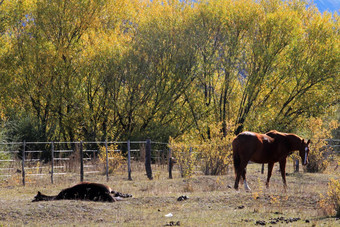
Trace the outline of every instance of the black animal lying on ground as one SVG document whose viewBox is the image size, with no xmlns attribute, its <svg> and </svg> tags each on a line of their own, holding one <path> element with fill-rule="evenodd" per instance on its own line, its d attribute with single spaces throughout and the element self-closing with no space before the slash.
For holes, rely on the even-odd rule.
<svg viewBox="0 0 340 227">
<path fill-rule="evenodd" d="M 86 182 L 82 182 L 72 187 L 64 189 L 56 196 L 48 196 L 43 194 L 39 191 L 32 201 L 33 202 L 41 201 L 62 200 L 88 200 L 92 201 L 113 202 L 121 200 L 123 198 L 132 197 L 132 194 L 125 194 L 111 190 L 111 188 L 103 184 Z"/>
</svg>

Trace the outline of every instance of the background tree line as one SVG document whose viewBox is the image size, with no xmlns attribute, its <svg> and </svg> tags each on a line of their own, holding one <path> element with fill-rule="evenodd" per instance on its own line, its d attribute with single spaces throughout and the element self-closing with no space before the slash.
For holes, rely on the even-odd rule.
<svg viewBox="0 0 340 227">
<path fill-rule="evenodd" d="M 319 13 L 314 6 L 306 7 L 306 2 L 299 0 L 282 1 L 278 0 L 228 0 L 192 1 L 88 0 L 27 0 L 5 1 L 0 1 L 0 138 L 4 140 L 51 141 L 141 139 L 148 137 L 160 141 L 168 141 L 169 136 L 176 138 L 186 133 L 205 141 L 210 138 L 212 125 L 219 127 L 224 136 L 247 130 L 265 132 L 271 129 L 300 133 L 310 117 L 319 117 L 327 121 L 339 119 L 339 30 L 339 18 L 337 14 Z"/>
</svg>

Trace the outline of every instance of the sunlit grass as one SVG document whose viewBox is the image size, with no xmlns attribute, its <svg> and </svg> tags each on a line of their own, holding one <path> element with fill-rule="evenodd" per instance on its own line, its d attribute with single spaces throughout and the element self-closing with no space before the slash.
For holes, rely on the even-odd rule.
<svg viewBox="0 0 340 227">
<path fill-rule="evenodd" d="M 121 202 L 109 203 L 78 201 L 58 201 L 30 203 L 38 190 L 47 194 L 56 194 L 62 189 L 70 186 L 80 181 L 77 174 L 55 178 L 56 183 L 51 185 L 48 178 L 37 178 L 25 187 L 19 184 L 13 185 L 8 184 L 15 182 L 1 182 L 0 199 L 1 204 L 0 215 L 0 225 L 13 225 L 44 226 L 48 225 L 59 226 L 80 225 L 103 226 L 163 226 L 172 222 L 180 222 L 181 226 L 246 226 L 253 225 L 258 221 L 270 222 L 279 218 L 284 219 L 275 226 L 285 226 L 288 219 L 299 218 L 288 226 L 309 226 L 314 225 L 336 226 L 340 223 L 333 217 L 325 217 L 318 204 L 320 193 L 327 191 L 327 184 L 330 178 L 339 178 L 339 172 L 333 172 L 329 171 L 325 174 L 294 173 L 288 168 L 287 182 L 288 186 L 287 192 L 284 191 L 280 174 L 275 167 L 269 189 L 265 188 L 266 170 L 264 175 L 260 173 L 261 165 L 250 164 L 247 171 L 248 181 L 253 192 L 245 192 L 243 188 L 238 192 L 231 188 L 235 177 L 232 172 L 223 176 L 213 176 L 195 175 L 189 179 L 180 178 L 180 174 L 175 167 L 174 179 L 168 179 L 166 168 L 154 168 L 154 175 L 158 175 L 152 181 L 147 178 L 144 171 L 132 172 L 133 181 L 127 181 L 127 172 L 120 172 L 110 175 L 109 182 L 106 182 L 106 175 L 93 175 L 85 176 L 85 180 L 99 182 L 107 184 L 115 190 L 125 193 L 130 193 L 134 196 Z M 183 194 L 190 198 L 178 203 L 177 198 Z M 173 213 L 173 217 L 164 217 L 168 213 Z M 334 169 L 334 164 L 329 167 Z"/>
</svg>

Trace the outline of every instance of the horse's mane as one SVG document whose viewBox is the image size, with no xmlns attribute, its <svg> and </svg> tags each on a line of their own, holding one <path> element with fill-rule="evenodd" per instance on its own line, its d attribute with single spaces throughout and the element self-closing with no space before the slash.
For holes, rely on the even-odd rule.
<svg viewBox="0 0 340 227">
<path fill-rule="evenodd" d="M 287 137 L 289 136 L 299 138 L 301 140 L 303 140 L 301 137 L 293 133 L 283 133 L 276 130 L 270 130 L 269 132 L 265 133 L 266 135 L 271 134 L 275 134 Z"/>
<path fill-rule="evenodd" d="M 303 140 L 300 136 L 297 135 L 292 133 L 284 133 L 274 130 L 272 130 L 268 132 L 265 134 L 272 137 L 276 137 L 275 139 L 279 138 L 278 137 L 282 140 L 284 140 L 286 141 L 286 145 L 290 148 L 294 147 L 294 148 L 300 144 Z"/>
<path fill-rule="evenodd" d="M 268 132 L 264 134 L 268 134 L 266 135 L 271 134 L 275 134 L 283 136 L 286 136 L 287 134 L 288 133 L 283 133 L 276 130 L 271 130 Z"/>
</svg>

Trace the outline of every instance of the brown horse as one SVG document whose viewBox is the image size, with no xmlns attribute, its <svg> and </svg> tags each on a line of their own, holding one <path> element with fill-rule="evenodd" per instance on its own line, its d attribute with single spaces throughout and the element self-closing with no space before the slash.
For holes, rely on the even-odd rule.
<svg viewBox="0 0 340 227">
<path fill-rule="evenodd" d="M 272 172 L 273 167 L 275 162 L 279 162 L 280 166 L 281 174 L 283 181 L 284 187 L 286 190 L 286 175 L 285 171 L 286 163 L 286 158 L 295 151 L 298 150 L 304 166 L 309 162 L 308 161 L 309 146 L 310 140 L 306 141 L 295 134 L 283 133 L 273 130 L 265 134 L 261 134 L 252 132 L 242 132 L 232 141 L 234 166 L 236 177 L 234 187 L 237 191 L 241 175 L 244 181 L 244 186 L 246 190 L 250 190 L 250 189 L 246 181 L 246 167 L 249 161 L 257 163 L 268 163 L 268 174 L 266 183 L 267 189 L 269 186 L 269 182 Z"/>
<path fill-rule="evenodd" d="M 110 190 L 112 189 L 104 184 L 86 182 L 82 182 L 69 188 L 63 189 L 58 195 L 54 196 L 49 196 L 45 195 L 38 191 L 38 194 L 34 198 L 33 202 L 41 201 L 62 200 L 86 200 L 95 201 L 110 202 L 114 202 L 122 199 L 120 198 L 133 197 L 129 194 L 124 194 Z"/>
</svg>

